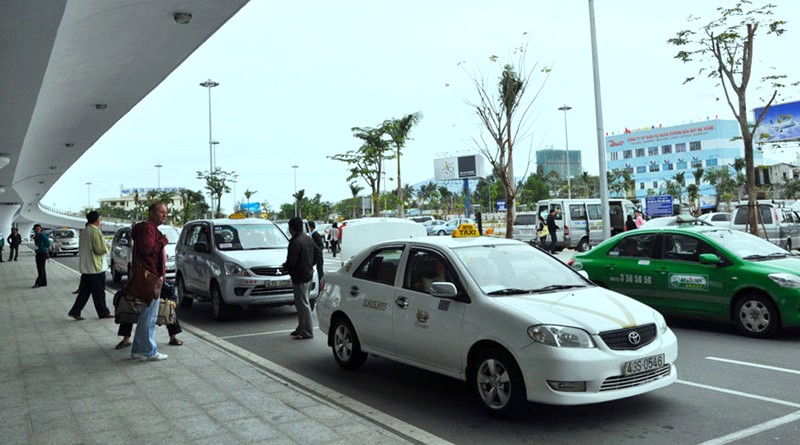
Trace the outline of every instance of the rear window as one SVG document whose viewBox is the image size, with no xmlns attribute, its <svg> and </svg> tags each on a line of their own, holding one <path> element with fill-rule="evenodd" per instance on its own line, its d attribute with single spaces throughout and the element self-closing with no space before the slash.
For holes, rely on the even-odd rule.
<svg viewBox="0 0 800 445">
<path fill-rule="evenodd" d="M 517 215 L 513 225 L 537 225 L 537 216 L 534 214 L 526 214 L 524 215 Z"/>
<path fill-rule="evenodd" d="M 733 224 L 738 225 L 747 225 L 749 218 L 749 207 L 745 206 L 741 206 L 736 209 L 736 211 Z M 770 205 L 760 205 L 759 207 L 761 216 L 759 223 L 768 224 L 772 224 L 774 223 Z"/>
</svg>

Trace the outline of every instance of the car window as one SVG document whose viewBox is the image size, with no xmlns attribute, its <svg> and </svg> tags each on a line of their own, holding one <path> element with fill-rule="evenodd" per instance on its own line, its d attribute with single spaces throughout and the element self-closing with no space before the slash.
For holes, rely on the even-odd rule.
<svg viewBox="0 0 800 445">
<path fill-rule="evenodd" d="M 452 267 L 446 259 L 437 253 L 432 251 L 420 249 L 412 249 L 410 253 L 403 284 L 404 288 L 420 292 L 429 293 L 432 282 L 449 282 L 457 285 L 457 279 Z"/>
<path fill-rule="evenodd" d="M 178 230 L 173 227 L 169 226 L 160 226 L 159 231 L 167 237 L 169 244 L 177 244 L 180 234 Z"/>
<path fill-rule="evenodd" d="M 392 247 L 377 251 L 368 257 L 356 270 L 353 276 L 357 278 L 389 285 L 394 285 L 396 273 L 398 268 L 399 261 L 403 251 L 403 247 Z"/>
<path fill-rule="evenodd" d="M 573 220 L 586 220 L 587 218 L 586 210 L 584 206 L 579 204 L 569 204 L 570 218 Z"/>
<path fill-rule="evenodd" d="M 729 251 L 740 258 L 745 258 L 755 256 L 759 256 L 768 257 L 778 255 L 784 255 L 789 254 L 785 250 L 763 239 L 742 231 L 725 229 L 721 229 L 717 231 L 703 232 L 704 236 L 708 237 L 721 247 Z"/>
<path fill-rule="evenodd" d="M 737 207 L 734 219 L 734 224 L 739 225 L 743 225 L 748 224 L 749 216 L 749 207 L 745 206 Z M 773 218 L 770 206 L 766 205 L 759 205 L 760 215 L 761 215 L 759 223 L 768 224 L 773 224 Z"/>
<path fill-rule="evenodd" d="M 669 260 L 685 261 L 694 262 L 699 262 L 699 255 L 706 253 L 712 253 L 720 256 L 719 252 L 707 243 L 690 235 L 683 234 L 665 233 L 663 237 L 663 258 Z"/>
<path fill-rule="evenodd" d="M 204 224 L 198 224 L 191 227 L 190 230 L 191 230 L 190 234 L 187 238 L 186 244 L 189 246 L 193 246 L 199 242 L 208 244 L 207 229 Z"/>
<path fill-rule="evenodd" d="M 70 230 L 55 230 L 53 233 L 53 238 L 55 239 L 59 239 L 74 238 L 76 233 Z"/>
<path fill-rule="evenodd" d="M 515 217 L 514 225 L 537 225 L 537 218 L 535 214 L 520 214 Z"/>
<path fill-rule="evenodd" d="M 213 235 L 214 243 L 218 250 L 224 251 L 239 250 L 280 249 L 288 247 L 288 240 L 282 231 L 274 224 L 268 222 L 263 224 L 231 224 L 215 225 Z"/>
<path fill-rule="evenodd" d="M 714 214 L 716 215 L 712 215 L 712 221 L 730 221 L 730 215 L 728 214 Z"/>
<path fill-rule="evenodd" d="M 653 257 L 654 253 L 655 242 L 656 234 L 640 234 L 638 235 L 628 236 L 622 239 L 611 249 L 607 253 L 608 256 L 624 257 L 647 258 Z"/>
<path fill-rule="evenodd" d="M 550 209 L 551 210 L 555 210 L 556 214 L 554 216 L 556 220 L 561 221 L 563 218 L 563 210 L 561 204 L 551 204 Z M 545 219 L 547 216 L 546 214 Z"/>
<path fill-rule="evenodd" d="M 452 249 L 455 255 L 463 264 L 469 274 L 485 294 L 497 292 L 493 295 L 498 295 L 504 290 L 514 289 L 529 290 L 537 290 L 551 286 L 572 286 L 581 287 L 588 284 L 564 264 L 541 251 L 525 243 L 515 243 L 513 244 L 497 244 L 463 247 Z"/>
<path fill-rule="evenodd" d="M 602 218 L 601 205 L 599 204 L 588 204 L 587 206 L 587 210 L 589 219 L 594 220 L 601 220 Z"/>
</svg>

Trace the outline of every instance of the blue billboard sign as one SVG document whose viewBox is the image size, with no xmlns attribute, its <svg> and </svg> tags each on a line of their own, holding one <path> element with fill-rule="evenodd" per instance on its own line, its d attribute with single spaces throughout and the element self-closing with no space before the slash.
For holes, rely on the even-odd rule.
<svg viewBox="0 0 800 445">
<path fill-rule="evenodd" d="M 773 105 L 768 109 L 764 118 L 755 132 L 754 138 L 754 142 L 779 142 L 800 140 L 800 101 L 797 101 Z M 763 107 L 754 109 L 754 121 L 760 116 L 764 109 Z"/>
<path fill-rule="evenodd" d="M 503 200 L 500 200 L 496 201 L 496 209 L 501 212 L 507 210 L 506 207 L 506 202 Z"/>
<path fill-rule="evenodd" d="M 252 202 L 254 203 L 243 203 L 241 204 L 241 208 L 246 211 L 253 213 L 261 211 L 260 210 L 260 203 L 256 202 Z"/>
<path fill-rule="evenodd" d="M 646 214 L 650 217 L 672 216 L 673 212 L 673 199 L 671 195 L 662 195 L 660 196 L 646 197 Z"/>
</svg>

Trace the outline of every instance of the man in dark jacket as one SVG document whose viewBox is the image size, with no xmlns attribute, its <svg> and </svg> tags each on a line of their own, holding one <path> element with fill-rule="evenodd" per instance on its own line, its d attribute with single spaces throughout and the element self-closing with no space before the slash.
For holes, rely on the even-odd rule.
<svg viewBox="0 0 800 445">
<path fill-rule="evenodd" d="M 313 279 L 313 270 L 316 245 L 310 237 L 304 233 L 302 220 L 298 217 L 293 217 L 288 222 L 291 238 L 289 242 L 286 261 L 283 265 L 290 275 L 293 287 L 295 304 L 298 314 L 298 326 L 291 334 L 294 339 L 308 339 L 313 338 L 313 325 L 309 300 L 310 285 Z"/>
<path fill-rule="evenodd" d="M 559 228 L 556 224 L 555 220 L 556 216 L 556 211 L 551 209 L 549 214 L 546 220 L 546 224 L 548 228 L 549 233 L 551 237 L 551 241 L 549 245 L 548 244 L 548 249 L 551 254 L 556 254 L 557 252 L 556 248 L 557 240 L 557 233 L 556 233 Z"/>
<path fill-rule="evenodd" d="M 323 255 L 324 246 L 324 242 L 322 237 L 316 230 L 315 222 L 309 219 L 308 223 L 308 227 L 310 231 L 310 235 L 312 239 L 317 247 L 314 253 L 314 257 L 317 273 L 317 279 L 321 280 L 324 275 L 323 266 L 324 262 Z M 318 286 L 318 291 L 321 290 Z"/>
<path fill-rule="evenodd" d="M 10 251 L 8 261 L 12 261 L 12 256 L 14 261 L 17 261 L 18 255 L 19 247 L 22 242 L 21 236 L 19 233 L 18 228 L 14 227 L 12 231 L 7 240 L 10 248 Z"/>
</svg>

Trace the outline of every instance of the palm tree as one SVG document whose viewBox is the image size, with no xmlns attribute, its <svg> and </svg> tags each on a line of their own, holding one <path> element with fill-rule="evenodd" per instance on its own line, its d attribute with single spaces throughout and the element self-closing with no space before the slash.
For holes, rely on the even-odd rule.
<svg viewBox="0 0 800 445">
<path fill-rule="evenodd" d="M 677 185 L 678 197 L 680 208 L 682 208 L 682 190 L 685 184 L 685 172 L 678 172 L 674 177 L 675 181 Z"/>
<path fill-rule="evenodd" d="M 404 184 L 402 191 L 402 195 L 398 197 L 400 198 L 404 198 L 408 204 L 412 203 L 415 196 L 415 190 L 413 186 L 409 184 Z"/>
<path fill-rule="evenodd" d="M 352 181 L 349 185 L 353 200 L 353 208 L 352 217 L 355 218 L 356 216 L 357 203 L 357 199 L 356 199 L 361 190 L 363 190 L 363 187 Z"/>
<path fill-rule="evenodd" d="M 421 112 L 415 112 L 407 115 L 399 119 L 391 119 L 384 122 L 383 126 L 385 133 L 390 136 L 391 142 L 395 149 L 395 156 L 397 160 L 397 196 L 399 200 L 398 211 L 398 216 L 403 218 L 404 214 L 403 202 L 404 204 L 403 193 L 404 191 L 402 186 L 400 161 L 401 157 L 401 151 L 408 139 L 408 135 L 412 127 L 421 120 L 422 116 Z"/>
<path fill-rule="evenodd" d="M 590 193 L 590 179 L 591 177 L 588 171 L 583 171 L 580 176 L 580 177 L 585 189 L 585 196 L 586 198 L 590 198 L 591 194 Z"/>
<path fill-rule="evenodd" d="M 250 202 L 250 198 L 258 192 L 256 191 L 251 191 L 248 189 L 244 192 L 244 196 L 246 197 L 248 205 Z M 248 208 L 247 212 L 248 216 L 250 215 L 250 211 Z"/>
<path fill-rule="evenodd" d="M 305 191 L 306 190 L 302 189 L 291 195 L 293 196 L 295 200 L 296 212 L 295 216 L 300 217 L 301 217 L 301 211 L 300 204 L 303 200 L 305 197 Z"/>
</svg>

